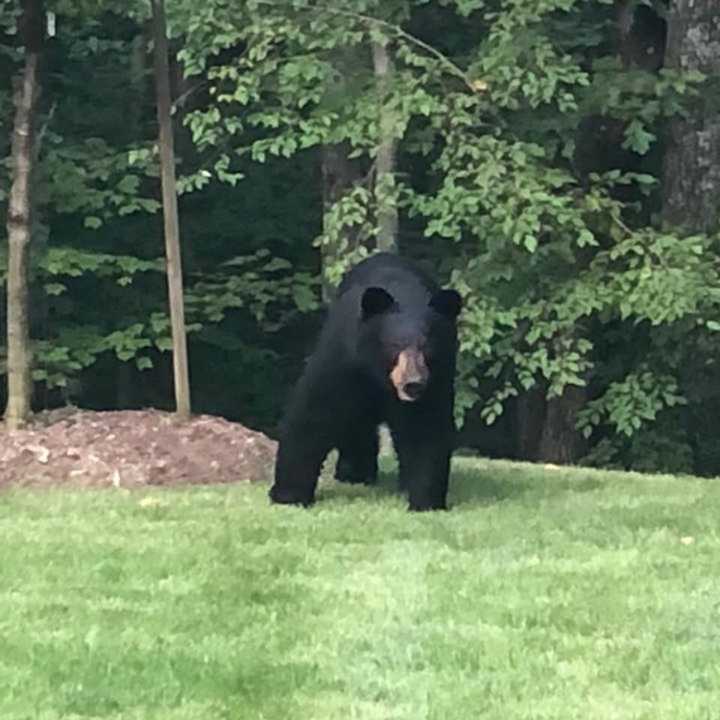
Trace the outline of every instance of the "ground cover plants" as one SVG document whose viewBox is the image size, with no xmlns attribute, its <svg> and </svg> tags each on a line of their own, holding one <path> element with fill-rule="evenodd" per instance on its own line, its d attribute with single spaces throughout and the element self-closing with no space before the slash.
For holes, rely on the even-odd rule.
<svg viewBox="0 0 720 720">
<path fill-rule="evenodd" d="M 354 488 L 323 481 L 319 504 L 310 511 L 268 505 L 266 484 L 162 489 L 9 489 L 0 494 L 0 716 L 3 720 L 93 718 L 148 720 L 259 718 L 276 720 L 465 718 L 606 720 L 610 718 L 710 720 L 720 706 L 720 485 L 712 480 L 557 468 L 460 458 L 455 461 L 449 513 L 409 514 L 392 487 L 394 469 L 389 466 L 378 489 Z"/>
</svg>

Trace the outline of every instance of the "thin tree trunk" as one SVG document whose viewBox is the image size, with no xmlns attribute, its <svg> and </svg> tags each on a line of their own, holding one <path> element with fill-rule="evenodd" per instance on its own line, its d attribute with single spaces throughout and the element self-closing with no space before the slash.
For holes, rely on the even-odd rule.
<svg viewBox="0 0 720 720">
<path fill-rule="evenodd" d="M 45 10 L 43 0 L 24 0 L 21 30 L 25 47 L 25 64 L 20 83 L 15 92 L 16 110 L 11 152 L 12 164 L 12 183 L 9 196 L 7 222 L 8 249 L 7 312 L 7 369 L 8 397 L 5 416 L 8 430 L 18 429 L 26 423 L 31 412 L 32 379 L 31 375 L 32 359 L 29 330 L 29 256 L 32 222 L 32 182 L 33 178 L 35 125 L 39 92 L 39 67 L 44 37 Z"/>
<path fill-rule="evenodd" d="M 397 208 L 394 202 L 388 204 L 386 194 L 394 188 L 396 163 L 396 140 L 394 136 L 395 117 L 393 112 L 387 103 L 388 91 L 394 75 L 394 64 L 387 44 L 373 42 L 372 49 L 374 70 L 381 103 L 379 110 L 379 139 L 376 158 L 376 177 L 375 184 L 378 209 L 377 223 L 378 227 L 377 246 L 379 250 L 393 252 L 397 251 L 398 215 Z"/>
<path fill-rule="evenodd" d="M 182 420 L 190 416 L 190 395 L 184 303 L 177 200 L 168 62 L 168 49 L 164 5 L 164 0 L 152 0 L 153 12 L 155 64 L 155 71 L 163 204 L 167 273 L 173 348 L 173 360 L 176 413 Z"/>
<path fill-rule="evenodd" d="M 323 146 L 321 157 L 322 182 L 324 219 L 326 219 L 333 206 L 361 180 L 361 173 L 358 166 L 348 157 L 349 149 L 346 144 Z M 338 258 L 338 248 L 325 244 L 322 248 L 322 295 L 325 302 L 329 302 L 333 292 L 333 287 L 327 278 L 326 268 L 333 264 Z M 353 232 L 352 228 L 348 228 L 345 232 L 353 235 L 347 238 L 348 244 L 353 250 L 359 241 L 357 234 Z"/>
<path fill-rule="evenodd" d="M 687 117 L 674 120 L 671 125 L 671 141 L 665 156 L 663 193 L 663 220 L 670 226 L 681 226 L 692 232 L 712 232 L 717 229 L 720 216 L 720 115 L 712 98 L 716 93 L 706 91 Z M 676 0 L 671 4 L 665 60 L 666 67 L 683 70 L 700 70 L 717 86 L 720 75 L 720 11 L 717 0 Z"/>
</svg>

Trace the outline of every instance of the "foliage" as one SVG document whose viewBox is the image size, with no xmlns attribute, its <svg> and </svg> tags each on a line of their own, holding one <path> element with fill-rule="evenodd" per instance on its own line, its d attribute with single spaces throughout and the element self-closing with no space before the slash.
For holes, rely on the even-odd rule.
<svg viewBox="0 0 720 720">
<path fill-rule="evenodd" d="M 282 327 L 293 310 L 308 312 L 319 307 L 315 287 L 318 281 L 308 273 L 290 273 L 291 265 L 289 261 L 276 257 L 270 257 L 268 250 L 259 250 L 254 255 L 231 258 L 223 263 L 224 274 L 218 273 L 203 278 L 193 285 L 187 294 L 186 301 L 190 317 L 199 317 L 211 322 L 220 322 L 229 310 L 247 307 L 257 322 L 269 332 Z M 280 314 L 275 317 L 268 317 L 273 311 Z"/>
<path fill-rule="evenodd" d="M 232 274 L 205 277 L 190 285 L 186 293 L 188 333 L 198 332 L 208 323 L 220 323 L 232 309 L 247 308 L 258 323 L 267 331 L 275 331 L 284 325 L 293 308 L 305 313 L 317 307 L 313 278 L 307 274 L 288 274 L 290 264 L 277 258 L 268 259 L 268 252 L 261 250 L 252 256 L 238 257 L 226 262 L 225 266 Z M 71 377 L 94 364 L 100 354 L 111 350 L 122 362 L 133 360 L 139 369 L 153 368 L 152 356 L 147 353 L 152 347 L 163 352 L 172 349 L 169 318 L 165 312 L 153 312 L 146 318 L 126 318 L 123 327 L 109 328 L 110 323 L 98 317 L 96 326 L 79 325 L 75 322 L 57 324 L 51 339 L 36 342 L 36 367 L 33 374 L 34 379 L 45 382 L 50 388 L 65 386 Z M 77 304 L 71 300 L 69 306 L 62 296 L 68 292 L 73 279 L 86 275 L 100 282 L 102 288 L 104 279 L 113 279 L 119 287 L 131 286 L 137 273 L 162 273 L 162 263 L 157 260 L 141 260 L 135 257 L 80 251 L 70 248 L 51 248 L 38 264 L 38 276 L 48 297 L 48 311 L 60 317 L 74 314 Z M 0 279 L 4 278 L 4 269 L 0 262 Z M 55 307 L 56 296 L 60 306 Z"/>
<path fill-rule="evenodd" d="M 660 227 L 658 192 L 667 123 L 715 87 L 701 75 L 624 62 L 615 3 L 605 0 L 545 0 L 533 3 L 492 0 L 346 0 L 318 3 L 302 0 L 249 0 L 245 2 L 166 0 L 175 55 L 177 145 L 189 317 L 197 328 L 190 342 L 200 353 L 206 338 L 251 338 L 258 379 L 270 355 L 283 367 L 297 367 L 307 348 L 292 335 L 298 317 L 319 307 L 319 267 L 325 283 L 338 283 L 347 267 L 374 251 L 379 217 L 387 205 L 399 208 L 401 251 L 425 264 L 464 293 L 457 421 L 478 405 L 483 422 L 493 423 L 522 395 L 540 387 L 546 398 L 561 397 L 568 384 L 585 388 L 587 402 L 578 415 L 578 429 L 599 452 L 609 442 L 627 461 L 627 444 L 656 431 L 674 443 L 659 421 L 682 406 L 691 418 L 715 409 L 717 374 L 709 371 L 704 389 L 683 370 L 692 362 L 713 369 L 720 325 L 717 238 Z M 153 102 L 143 58 L 148 4 L 90 0 L 50 4 L 60 17 L 43 123 L 40 237 L 48 230 L 47 259 L 66 251 L 64 270 L 50 273 L 42 246 L 38 251 L 37 276 L 64 320 L 38 338 L 42 374 L 57 380 L 88 367 L 107 350 L 148 367 L 165 338 L 164 291 L 154 258 L 160 254 Z M 359 171 L 331 208 L 324 206 L 318 167 L 325 147 L 340 148 Z M 374 162 L 380 136 L 380 107 L 387 109 L 398 146 L 398 172 L 377 189 Z M 393 58 L 393 76 L 380 88 L 373 73 L 370 47 L 375 42 L 386 44 Z M 114 299 L 104 317 L 81 301 L 90 286 Z M 0 28 L 1 61 L 11 67 L 18 53 L 5 38 L 15 23 L 8 15 Z M 7 83 L 0 87 L 0 127 L 9 119 Z M 695 455 L 711 439 L 692 440 Z M 124 296 L 116 284 L 133 282 Z"/>
<path fill-rule="evenodd" d="M 61 15 L 57 37 L 49 47 L 49 77 L 44 115 L 41 119 L 41 162 L 37 191 L 40 207 L 34 270 L 38 299 L 33 309 L 36 340 L 34 379 L 48 388 L 64 387 L 73 379 L 88 372 L 108 353 L 147 372 L 157 364 L 158 352 L 169 349 L 169 329 L 162 278 L 163 262 L 154 258 L 161 250 L 157 222 L 133 215 L 156 215 L 159 209 L 156 153 L 146 120 L 153 117 L 152 97 L 144 94 L 146 70 L 133 54 L 138 27 L 127 20 L 129 7 L 91 1 L 84 6 L 55 3 L 52 8 Z M 312 290 L 314 281 L 307 271 L 295 274 L 288 261 L 266 258 L 267 250 L 232 261 L 235 250 L 224 250 L 230 262 L 211 272 L 190 266 L 191 276 L 187 291 L 189 330 L 196 334 L 210 323 L 221 323 L 230 311 L 247 308 L 249 316 L 264 330 L 278 329 L 298 307 L 306 313 L 317 304 Z M 257 348 L 245 354 L 254 359 L 260 372 L 270 350 Z M 189 189 L 198 188 L 203 173 L 190 173 L 180 180 Z M 0 249 L 0 278 L 4 278 L 5 256 Z M 86 297 L 100 298 L 105 302 L 87 305 Z M 116 12 L 114 25 L 108 24 L 108 11 Z M 89 64 L 95 69 L 89 83 L 87 72 Z M 203 345 L 213 335 L 203 334 Z M 130 107 L 125 116 L 117 109 Z"/>
<path fill-rule="evenodd" d="M 153 177 L 156 171 L 149 154 L 142 154 L 137 151 L 116 150 L 99 138 L 88 139 L 67 148 L 62 137 L 52 136 L 47 141 L 54 146 L 45 154 L 45 168 L 49 191 L 47 200 L 58 213 L 84 213 L 84 227 L 98 229 L 109 219 L 140 211 L 153 213 L 159 211 L 160 205 L 156 198 L 142 196 L 141 187 L 143 175 Z M 138 161 L 143 158 L 143 165 Z"/>
<path fill-rule="evenodd" d="M 660 472 L 676 474 L 690 474 L 696 465 L 690 440 L 687 433 L 678 422 L 680 419 L 674 411 L 666 411 L 659 416 L 657 423 L 645 425 L 638 430 L 634 430 L 631 436 L 625 435 L 608 435 L 597 443 L 582 461 L 582 465 L 621 469 L 630 467 L 641 472 Z"/>
<path fill-rule="evenodd" d="M 632 436 L 646 421 L 654 421 L 659 411 L 685 402 L 673 377 L 658 377 L 648 370 L 641 373 L 628 375 L 620 382 L 612 383 L 603 395 L 597 400 L 589 402 L 579 415 L 578 424 L 587 438 L 592 434 L 594 425 L 608 424 L 617 433 Z"/>
<path fill-rule="evenodd" d="M 704 78 L 694 73 L 623 71 L 615 57 L 601 51 L 606 47 L 609 17 L 599 2 L 592 18 L 580 3 L 564 0 L 539 4 L 459 4 L 457 11 L 487 28 L 483 37 L 464 30 L 463 47 L 452 48 L 465 65 L 405 31 L 389 11 L 373 4 L 310 7 L 304 4 L 250 3 L 240 23 L 238 10 L 210 5 L 189 25 L 182 57 L 190 74 L 206 71 L 215 101 L 187 117 L 196 142 L 263 162 L 269 155 L 288 156 L 318 144 L 344 142 L 371 162 L 377 142 L 377 113 L 367 61 L 356 63 L 339 104 L 336 97 L 339 54 L 358 54 L 377 31 L 392 39 L 397 66 L 396 79 L 384 103 L 393 108 L 396 134 L 408 154 L 424 158 L 435 180 L 425 192 L 408 178 L 397 184 L 395 200 L 407 216 L 420 224 L 427 239 L 445 238 L 442 254 L 453 270 L 452 281 L 466 293 L 459 411 L 472 406 L 478 372 L 498 378 L 497 391 L 486 401 L 482 416 L 490 423 L 502 412 L 506 400 L 545 382 L 552 398 L 568 384 L 586 385 L 596 371 L 597 327 L 622 319 L 631 335 L 633 325 L 673 326 L 682 321 L 712 322 L 716 315 L 714 263 L 708 262 L 709 244 L 705 239 L 660 233 L 649 225 L 632 227 L 637 205 L 652 191 L 656 179 L 649 173 L 614 169 L 583 174 L 573 163 L 583 120 L 597 114 L 624 124 L 622 147 L 643 157 L 657 138 L 656 123 L 682 110 L 682 102 Z M 334 248 L 336 261 L 326 273 L 336 283 L 347 266 L 364 256 L 375 229 L 374 194 L 360 184 L 344 195 L 329 212 L 319 246 Z M 633 365 L 605 385 L 604 393 L 582 417 L 596 417 L 602 407 L 621 432 L 632 432 L 666 406 L 682 401 L 680 390 L 665 391 L 674 368 L 651 362 L 641 373 L 652 408 L 630 403 L 622 392 L 641 371 Z M 211 59 L 236 46 L 245 51 L 217 64 Z M 398 18 L 423 10 L 395 3 Z M 618 196 L 627 187 L 639 200 L 628 203 Z"/>
</svg>

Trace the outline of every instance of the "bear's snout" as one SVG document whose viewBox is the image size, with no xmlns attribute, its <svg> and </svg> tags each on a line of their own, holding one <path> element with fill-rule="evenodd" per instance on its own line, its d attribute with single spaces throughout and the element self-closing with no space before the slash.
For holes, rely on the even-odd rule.
<svg viewBox="0 0 720 720">
<path fill-rule="evenodd" d="M 390 379 L 400 400 L 407 402 L 412 402 L 418 400 L 424 392 L 429 376 L 428 368 L 423 353 L 416 348 L 407 348 L 398 354 L 395 364 L 390 374 Z"/>
<path fill-rule="evenodd" d="M 422 394 L 425 388 L 425 382 L 409 382 L 404 385 L 402 392 L 405 397 L 401 397 L 410 401 L 418 399 Z"/>
</svg>

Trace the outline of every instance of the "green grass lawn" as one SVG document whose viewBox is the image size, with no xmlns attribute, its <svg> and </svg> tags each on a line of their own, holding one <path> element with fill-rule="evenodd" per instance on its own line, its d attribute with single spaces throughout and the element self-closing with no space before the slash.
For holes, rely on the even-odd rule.
<svg viewBox="0 0 720 720">
<path fill-rule="evenodd" d="M 322 485 L 319 504 L 310 511 L 267 505 L 265 485 L 142 491 L 11 491 L 0 494 L 0 719 L 70 718 L 346 720 L 354 719 L 579 719 L 717 720 L 720 711 L 720 481 L 555 469 L 457 458 L 449 513 L 407 514 L 404 500 L 391 491 L 390 480 L 375 489 Z"/>
</svg>

